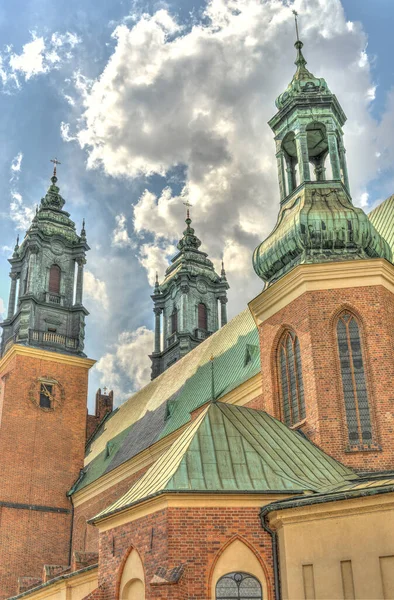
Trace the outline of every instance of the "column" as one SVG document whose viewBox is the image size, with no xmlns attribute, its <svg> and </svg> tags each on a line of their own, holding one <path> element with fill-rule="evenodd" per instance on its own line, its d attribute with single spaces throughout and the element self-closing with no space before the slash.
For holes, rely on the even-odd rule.
<svg viewBox="0 0 394 600">
<path fill-rule="evenodd" d="M 346 150 L 343 144 L 342 140 L 341 140 L 339 149 L 340 153 L 340 161 L 343 179 L 343 182 L 345 186 L 349 193 L 350 193 L 350 189 L 348 173 L 347 167 L 346 154 Z"/>
<path fill-rule="evenodd" d="M 332 131 L 328 131 L 327 134 L 330 159 L 332 170 L 332 175 L 334 180 L 341 180 L 340 164 L 338 146 L 336 134 Z"/>
<path fill-rule="evenodd" d="M 288 193 L 291 194 L 291 193 L 295 188 L 296 186 L 293 159 L 289 157 L 287 159 L 286 157 L 286 162 L 287 168 L 286 168 L 288 187 Z"/>
<path fill-rule="evenodd" d="M 75 304 L 78 305 L 82 305 L 83 289 L 83 272 L 84 264 L 86 264 L 86 260 L 82 257 L 77 259 L 76 260 L 78 267 L 77 275 L 76 294 Z"/>
<path fill-rule="evenodd" d="M 8 311 L 7 319 L 11 319 L 14 314 L 15 310 L 16 290 L 18 275 L 17 273 L 10 272 L 11 284 L 11 286 L 9 298 Z"/>
<path fill-rule="evenodd" d="M 228 301 L 227 297 L 223 296 L 225 297 L 220 297 L 221 309 L 221 326 L 225 325 L 227 322 L 227 310 L 226 305 Z"/>
<path fill-rule="evenodd" d="M 154 308 L 155 318 L 155 331 L 154 352 L 156 353 L 160 353 L 161 349 L 161 340 L 160 321 L 160 317 L 162 310 L 161 308 L 156 307 Z"/>
<path fill-rule="evenodd" d="M 280 199 L 283 200 L 286 196 L 285 174 L 284 161 L 284 155 L 283 150 L 280 150 L 276 155 L 277 161 L 278 177 L 279 181 L 280 195 Z"/>
<path fill-rule="evenodd" d="M 307 140 L 307 132 L 299 132 L 295 137 L 296 144 L 299 169 L 300 184 L 306 181 L 310 181 L 310 177 L 309 158 Z"/>
</svg>

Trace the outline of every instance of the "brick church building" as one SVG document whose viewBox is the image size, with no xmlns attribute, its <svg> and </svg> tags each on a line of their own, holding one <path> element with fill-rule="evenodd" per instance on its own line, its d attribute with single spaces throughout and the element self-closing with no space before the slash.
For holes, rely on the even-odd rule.
<svg viewBox="0 0 394 600">
<path fill-rule="evenodd" d="M 11 262 L 11 287 L 7 318 L 3 323 L 0 369 L 0 598 L 39 600 L 199 600 L 394 599 L 394 234 L 394 196 L 367 215 L 351 201 L 343 136 L 344 112 L 325 80 L 308 72 L 301 41 L 297 40 L 296 74 L 276 102 L 277 112 L 270 122 L 275 138 L 280 197 L 279 216 L 274 230 L 254 251 L 253 264 L 263 290 L 240 314 L 227 323 L 227 280 L 224 268 L 217 274 L 194 230 L 188 213 L 177 255 L 154 290 L 155 342 L 152 354 L 152 381 L 114 411 L 112 393 L 97 391 L 95 415 L 86 415 L 88 374 L 93 362 L 84 353 L 86 310 L 83 305 L 83 271 L 88 248 L 84 226 L 78 235 L 60 194 L 56 172 L 22 243 L 16 246 Z"/>
</svg>

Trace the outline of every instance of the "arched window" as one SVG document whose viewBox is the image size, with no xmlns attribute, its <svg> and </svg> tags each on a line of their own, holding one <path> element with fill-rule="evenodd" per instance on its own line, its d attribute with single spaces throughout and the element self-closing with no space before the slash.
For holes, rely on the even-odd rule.
<svg viewBox="0 0 394 600">
<path fill-rule="evenodd" d="M 348 433 L 349 445 L 370 444 L 372 440 L 372 431 L 370 411 L 364 366 L 361 338 L 358 322 L 352 313 L 345 311 L 339 316 L 337 327 L 337 334 L 340 363 Z"/>
<path fill-rule="evenodd" d="M 60 283 L 61 271 L 59 266 L 54 264 L 55 265 L 52 265 L 50 269 L 49 280 L 49 292 L 55 294 L 60 294 Z"/>
<path fill-rule="evenodd" d="M 297 336 L 292 331 L 287 331 L 282 337 L 279 346 L 278 365 L 283 419 L 286 425 L 290 426 L 295 424 L 305 418 L 305 411 L 304 392 L 301 363 L 300 348 Z"/>
<path fill-rule="evenodd" d="M 262 600 L 263 597 L 261 584 L 255 577 L 247 573 L 241 572 L 233 572 L 227 574 L 220 578 L 216 585 L 216 600 Z"/>
<path fill-rule="evenodd" d="M 175 307 L 171 315 L 171 334 L 173 334 L 177 332 L 178 330 L 178 312 Z"/>
<path fill-rule="evenodd" d="M 207 309 L 205 304 L 199 302 L 198 307 L 198 328 L 201 329 L 206 330 L 208 329 L 207 324 Z"/>
</svg>

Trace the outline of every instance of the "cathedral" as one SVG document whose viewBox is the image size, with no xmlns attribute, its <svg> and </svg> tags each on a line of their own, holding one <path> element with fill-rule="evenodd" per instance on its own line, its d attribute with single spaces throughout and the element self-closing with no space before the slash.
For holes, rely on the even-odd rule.
<svg viewBox="0 0 394 600">
<path fill-rule="evenodd" d="M 155 326 L 151 382 L 114 410 L 112 392 L 97 390 L 95 415 L 87 415 L 88 373 L 94 362 L 84 353 L 86 311 L 83 302 L 83 273 L 89 248 L 84 225 L 79 233 L 64 206 L 55 168 L 50 185 L 25 236 L 10 258 L 10 290 L 7 319 L 3 322 L 0 367 L 0 599 L 53 600 L 221 600 L 394 599 L 394 195 L 367 215 L 352 203 L 343 133 L 346 115 L 325 80 L 310 73 L 297 34 L 296 73 L 276 102 L 277 111 L 269 123 L 275 138 L 280 204 L 276 226 L 250 257 L 263 291 L 239 314 L 227 323 L 227 279 L 224 267 L 217 273 L 192 225 L 189 211 L 177 253 L 165 273 L 157 277 L 152 296 Z"/>
</svg>

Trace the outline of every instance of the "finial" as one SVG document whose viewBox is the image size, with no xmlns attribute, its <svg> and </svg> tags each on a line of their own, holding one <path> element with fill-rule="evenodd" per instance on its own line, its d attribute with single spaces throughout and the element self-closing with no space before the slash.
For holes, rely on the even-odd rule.
<svg viewBox="0 0 394 600">
<path fill-rule="evenodd" d="M 85 223 L 85 219 L 83 217 L 82 227 L 80 235 L 80 237 L 86 237 Z"/>
<path fill-rule="evenodd" d="M 56 156 L 54 159 L 50 159 L 50 162 L 54 163 L 53 178 L 55 178 L 57 177 L 56 172 L 56 168 L 58 164 L 61 164 L 61 162 L 57 160 Z"/>
<path fill-rule="evenodd" d="M 222 265 L 221 272 L 221 279 L 226 279 L 226 274 L 224 266 L 224 261 L 222 258 L 222 260 L 221 267 Z"/>
<path fill-rule="evenodd" d="M 297 41 L 301 41 L 299 39 L 298 20 L 298 12 L 295 10 L 291 11 L 293 12 L 295 19 L 295 23 L 296 31 Z"/>
<path fill-rule="evenodd" d="M 214 371 L 214 358 L 213 353 L 210 358 L 211 366 L 211 402 L 216 403 L 215 390 Z"/>
<path fill-rule="evenodd" d="M 158 273 L 156 270 L 155 279 L 155 288 L 154 286 L 155 292 L 159 290 L 159 282 Z"/>
<path fill-rule="evenodd" d="M 189 210 L 192 205 L 188 200 L 184 201 L 183 203 L 187 208 L 187 216 L 186 221 L 189 220 L 190 220 L 190 210 Z"/>
</svg>

